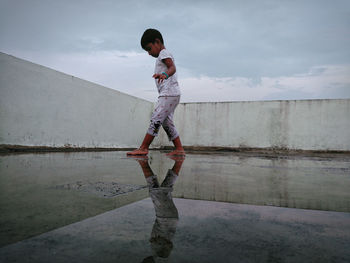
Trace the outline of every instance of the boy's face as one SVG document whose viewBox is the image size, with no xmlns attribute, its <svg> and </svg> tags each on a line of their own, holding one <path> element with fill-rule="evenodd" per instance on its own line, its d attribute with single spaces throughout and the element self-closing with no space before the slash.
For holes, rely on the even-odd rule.
<svg viewBox="0 0 350 263">
<path fill-rule="evenodd" d="M 161 50 L 162 50 L 162 46 L 161 43 L 159 39 L 156 39 L 154 43 L 149 43 L 145 46 L 145 50 L 149 53 L 148 54 L 154 57 L 158 57 Z"/>
</svg>

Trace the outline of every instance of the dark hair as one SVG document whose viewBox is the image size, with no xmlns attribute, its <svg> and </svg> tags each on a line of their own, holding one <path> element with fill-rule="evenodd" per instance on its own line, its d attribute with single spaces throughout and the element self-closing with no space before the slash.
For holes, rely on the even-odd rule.
<svg viewBox="0 0 350 263">
<path fill-rule="evenodd" d="M 141 45 L 144 50 L 146 46 L 146 45 L 150 43 L 154 43 L 156 39 L 159 39 L 163 45 L 164 43 L 161 33 L 158 30 L 154 29 L 147 29 L 143 34 L 141 38 Z"/>
</svg>

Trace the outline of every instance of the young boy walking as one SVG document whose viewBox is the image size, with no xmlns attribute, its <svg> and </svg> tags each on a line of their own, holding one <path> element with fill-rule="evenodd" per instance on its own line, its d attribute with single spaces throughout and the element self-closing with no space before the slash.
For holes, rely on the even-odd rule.
<svg viewBox="0 0 350 263">
<path fill-rule="evenodd" d="M 184 156 L 185 152 L 181 143 L 179 135 L 174 125 L 173 119 L 174 112 L 180 100 L 180 89 L 177 80 L 176 69 L 173 56 L 170 52 L 166 50 L 161 33 L 155 29 L 147 29 L 144 33 L 141 39 L 141 46 L 150 55 L 157 58 L 153 77 L 155 80 L 159 95 L 157 104 L 153 112 L 148 130 L 140 147 L 132 152 L 128 152 L 127 155 L 130 156 L 147 155 L 149 147 L 155 136 L 157 136 L 160 128 L 162 125 L 169 139 L 169 140 L 173 142 L 175 150 L 167 154 L 171 156 Z"/>
</svg>

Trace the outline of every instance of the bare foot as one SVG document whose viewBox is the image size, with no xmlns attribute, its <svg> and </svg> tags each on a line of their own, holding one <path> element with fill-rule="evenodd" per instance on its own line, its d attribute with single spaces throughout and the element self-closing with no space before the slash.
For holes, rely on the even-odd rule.
<svg viewBox="0 0 350 263">
<path fill-rule="evenodd" d="M 166 156 L 170 156 L 168 157 L 175 156 L 185 156 L 185 151 L 183 150 L 175 150 L 171 152 L 166 154 Z"/>
<path fill-rule="evenodd" d="M 136 161 L 140 163 L 140 164 L 143 163 L 148 163 L 148 156 L 146 155 L 127 155 L 127 157 Z"/>
<path fill-rule="evenodd" d="M 175 161 L 176 162 L 183 162 L 185 159 L 185 155 L 167 155 L 167 157 Z"/>
<path fill-rule="evenodd" d="M 127 156 L 143 156 L 148 154 L 148 150 L 146 149 L 142 149 L 138 148 L 140 149 L 136 149 L 130 152 L 127 152 Z"/>
</svg>

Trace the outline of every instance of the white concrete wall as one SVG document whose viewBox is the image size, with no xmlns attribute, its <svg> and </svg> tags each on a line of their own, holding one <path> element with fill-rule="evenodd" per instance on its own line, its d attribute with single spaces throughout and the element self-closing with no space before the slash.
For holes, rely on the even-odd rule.
<svg viewBox="0 0 350 263">
<path fill-rule="evenodd" d="M 109 147 L 114 148 L 137 147 L 141 142 L 149 124 L 149 120 L 153 107 L 153 103 L 115 91 L 81 79 L 55 71 L 51 69 L 0 53 L 0 144 L 35 146 Z M 249 147 L 256 148 L 280 148 L 310 150 L 333 150 L 350 151 L 350 99 L 338 100 L 273 101 L 209 103 L 181 103 L 175 111 L 175 123 L 179 131 L 183 144 L 187 146 Z M 163 130 L 159 138 L 155 140 L 152 146 L 170 145 Z"/>
<path fill-rule="evenodd" d="M 178 106 L 175 113 L 175 124 L 178 129 L 183 144 L 187 146 L 212 146 L 235 147 L 282 148 L 308 150 L 335 150 L 350 151 L 350 98 L 341 100 L 316 100 L 282 101 L 237 102 L 215 103 L 185 103 Z M 163 144 L 168 144 L 166 136 L 162 132 L 161 137 Z"/>
<path fill-rule="evenodd" d="M 151 113 L 153 109 L 153 103 L 115 91 L 69 75 L 1 53 L 0 54 L 0 144 L 32 146 L 43 146 L 60 147 L 64 146 L 81 147 L 135 147 L 140 144 L 148 126 Z"/>
</svg>

